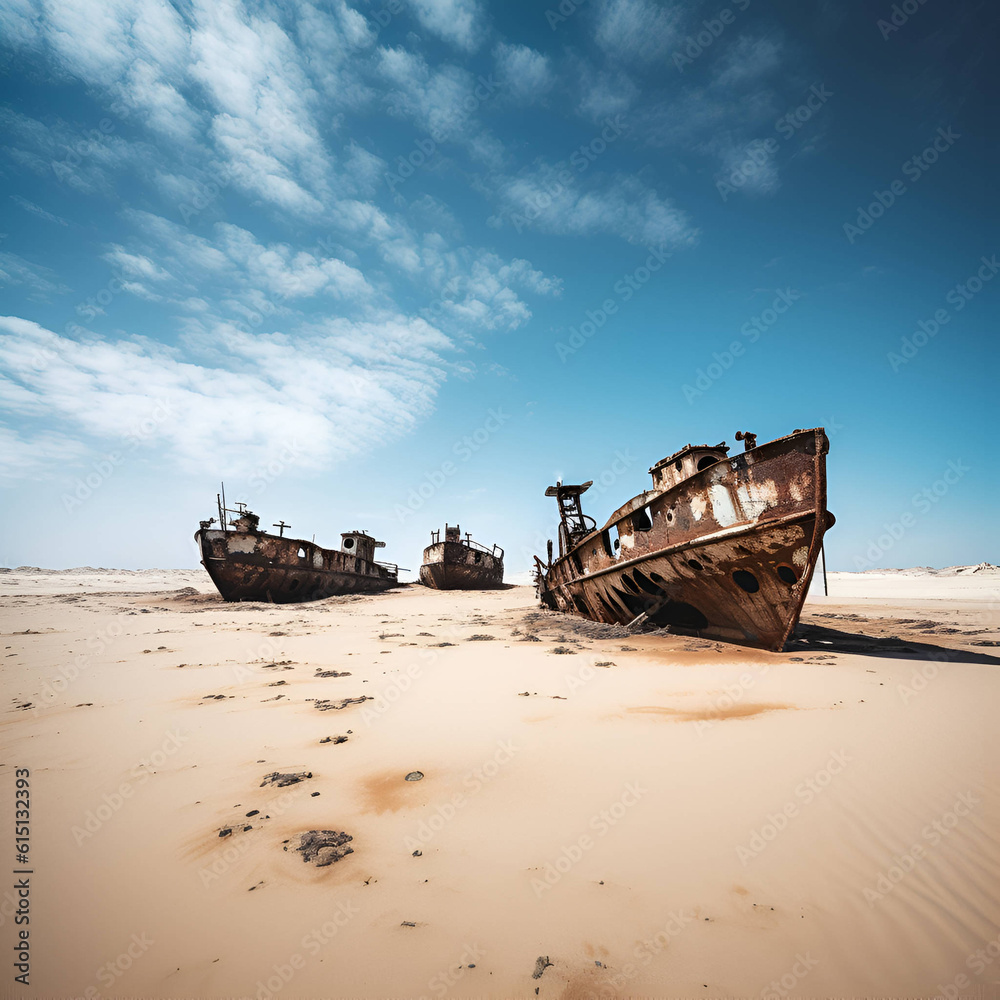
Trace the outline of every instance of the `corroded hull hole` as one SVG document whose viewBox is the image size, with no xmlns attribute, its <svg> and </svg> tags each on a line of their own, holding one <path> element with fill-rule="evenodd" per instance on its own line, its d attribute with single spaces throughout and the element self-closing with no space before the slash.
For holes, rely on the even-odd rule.
<svg viewBox="0 0 1000 1000">
<path fill-rule="evenodd" d="M 760 585 L 756 576 L 752 573 L 746 570 L 736 570 L 732 575 L 733 579 L 742 589 L 748 593 L 755 593 L 759 591 Z"/>
<path fill-rule="evenodd" d="M 660 627 L 671 626 L 698 631 L 708 627 L 708 620 L 702 612 L 690 604 L 683 602 L 670 601 L 661 608 L 651 614 L 649 620 Z"/>
<path fill-rule="evenodd" d="M 545 492 L 558 500 L 560 512 L 559 559 L 536 560 L 536 578 L 541 599 L 556 593 L 560 609 L 586 615 L 579 602 L 589 607 L 589 615 L 611 622 L 692 630 L 703 636 L 779 650 L 798 618 L 828 520 L 825 516 L 826 463 L 804 458 L 805 440 L 814 437 L 817 456 L 826 452 L 822 430 L 812 428 L 756 447 L 752 435 L 745 435 L 747 454 L 726 459 L 727 447 L 688 446 L 652 467 L 653 485 L 618 507 L 601 527 L 584 517 L 579 497 L 592 483 L 568 486 L 560 482 Z"/>
<path fill-rule="evenodd" d="M 645 591 L 650 594 L 658 596 L 663 596 L 664 592 L 651 578 L 647 576 L 640 570 L 634 568 L 632 575 L 636 583 Z"/>
</svg>

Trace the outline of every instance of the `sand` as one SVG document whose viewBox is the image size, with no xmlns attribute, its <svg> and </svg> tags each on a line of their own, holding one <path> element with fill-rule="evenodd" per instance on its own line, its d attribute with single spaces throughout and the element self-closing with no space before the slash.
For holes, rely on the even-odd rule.
<svg viewBox="0 0 1000 1000">
<path fill-rule="evenodd" d="M 16 879 L 30 885 L 30 981 L 22 986 L 5 967 L 4 996 L 470 997 L 995 996 L 1000 988 L 1000 735 L 1000 580 L 995 571 L 960 574 L 830 574 L 831 595 L 807 603 L 802 640 L 780 655 L 675 636 L 636 636 L 537 609 L 530 588 L 443 594 L 412 585 L 383 595 L 294 606 L 224 605 L 197 571 L 44 573 L 19 570 L 1 575 L 4 689 L 3 836 L 13 870 L 15 768 L 30 769 L 30 876 L 12 875 L 3 894 L 0 940 L 9 960 L 16 940 Z"/>
</svg>

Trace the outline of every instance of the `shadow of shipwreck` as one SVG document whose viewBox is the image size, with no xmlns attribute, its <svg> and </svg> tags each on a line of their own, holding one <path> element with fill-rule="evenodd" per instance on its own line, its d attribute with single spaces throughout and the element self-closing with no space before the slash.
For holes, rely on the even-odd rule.
<svg viewBox="0 0 1000 1000">
<path fill-rule="evenodd" d="M 848 632 L 823 626 L 799 623 L 792 636 L 785 644 L 784 652 L 820 652 L 854 654 L 905 659 L 969 663 L 1000 666 L 1000 656 L 958 648 L 950 647 L 893 636 L 881 637 Z"/>
</svg>

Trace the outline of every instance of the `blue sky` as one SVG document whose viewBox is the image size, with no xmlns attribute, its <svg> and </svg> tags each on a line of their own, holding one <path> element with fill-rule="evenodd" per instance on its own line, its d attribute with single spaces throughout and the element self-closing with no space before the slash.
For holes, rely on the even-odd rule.
<svg viewBox="0 0 1000 1000">
<path fill-rule="evenodd" d="M 5 565 L 195 566 L 192 532 L 212 512 L 219 479 L 263 516 L 332 545 L 341 531 L 362 526 L 388 542 L 384 557 L 416 569 L 428 532 L 447 521 L 508 549 L 508 571 L 523 572 L 554 530 L 554 506 L 541 494 L 556 479 L 597 481 L 586 508 L 599 520 L 649 483 L 647 468 L 685 443 L 729 441 L 740 428 L 766 439 L 821 424 L 831 437 L 829 503 L 839 520 L 826 545 L 832 569 L 998 562 L 991 418 L 996 416 L 996 113 L 987 98 L 987 43 L 997 15 L 987 3 L 918 3 L 602 0 L 491 4 L 483 0 L 388 0 L 288 4 L 146 0 L 1 3 L 0 385 Z"/>
</svg>

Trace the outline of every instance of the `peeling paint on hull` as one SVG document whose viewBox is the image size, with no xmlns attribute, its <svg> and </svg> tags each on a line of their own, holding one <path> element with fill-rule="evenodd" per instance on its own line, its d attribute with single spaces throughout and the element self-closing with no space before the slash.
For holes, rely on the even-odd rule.
<svg viewBox="0 0 1000 1000">
<path fill-rule="evenodd" d="M 397 575 L 395 571 L 376 562 L 340 551 L 325 549 L 311 542 L 257 532 L 202 529 L 195 534 L 203 564 L 223 598 L 229 602 L 256 601 L 275 603 L 293 603 L 313 601 L 340 594 L 380 592 L 397 585 Z"/>
<path fill-rule="evenodd" d="M 438 589 L 487 589 L 501 586 L 503 578 L 503 549 L 496 545 L 490 549 L 472 540 L 468 533 L 463 540 L 459 526 L 445 524 L 445 541 L 440 538 L 440 531 L 431 531 L 432 544 L 424 549 L 419 579 L 423 585 Z"/>
<path fill-rule="evenodd" d="M 539 560 L 539 596 L 544 606 L 610 623 L 627 624 L 642 616 L 652 624 L 689 634 L 775 650 L 781 649 L 798 619 L 818 557 L 824 533 L 834 520 L 826 509 L 826 435 L 821 428 L 796 433 L 729 458 L 723 446 L 681 449 L 674 472 L 661 473 L 661 486 L 622 506 L 601 530 L 589 531 L 548 567 Z M 651 469 L 655 476 L 667 460 Z"/>
<path fill-rule="evenodd" d="M 442 542 L 425 548 L 419 574 L 419 581 L 426 586 L 444 590 L 453 589 L 486 589 L 500 587 L 503 579 L 503 560 L 488 553 L 470 549 L 462 543 Z M 477 554 L 481 557 L 479 562 L 474 561 Z"/>
</svg>

